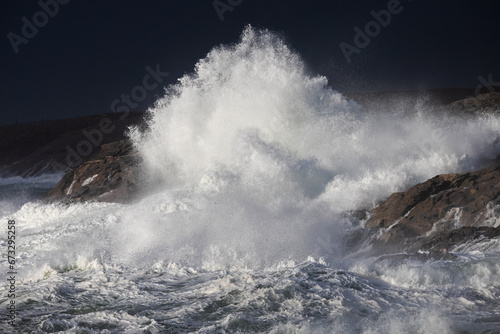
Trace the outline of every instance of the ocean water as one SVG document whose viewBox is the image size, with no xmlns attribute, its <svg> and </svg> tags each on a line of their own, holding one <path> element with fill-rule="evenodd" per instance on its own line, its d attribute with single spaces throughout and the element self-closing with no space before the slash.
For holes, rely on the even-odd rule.
<svg viewBox="0 0 500 334">
<path fill-rule="evenodd" d="M 500 240 L 482 241 L 457 247 L 455 261 L 415 260 L 402 254 L 382 257 L 371 255 L 369 247 L 351 248 L 349 236 L 365 225 L 353 211 L 370 209 L 387 196 L 438 174 L 476 169 L 500 153 L 500 118 L 486 115 L 459 117 L 427 109 L 424 102 L 412 106 L 412 112 L 397 110 L 367 110 L 329 87 L 326 78 L 310 73 L 300 58 L 274 33 L 247 27 L 237 44 L 216 47 L 195 66 L 193 73 L 182 77 L 148 112 L 149 131 L 130 130 L 129 135 L 144 160 L 142 168 L 145 188 L 133 204 L 95 203 L 72 204 L 44 203 L 36 198 L 56 183 L 60 175 L 27 180 L 0 179 L 0 221 L 3 225 L 1 281 L 8 282 L 7 229 L 9 218 L 16 221 L 16 327 L 8 324 L 9 284 L 0 285 L 0 333 L 451 333 L 500 333 Z M 484 225 L 499 226 L 498 211 L 494 209 Z"/>
</svg>

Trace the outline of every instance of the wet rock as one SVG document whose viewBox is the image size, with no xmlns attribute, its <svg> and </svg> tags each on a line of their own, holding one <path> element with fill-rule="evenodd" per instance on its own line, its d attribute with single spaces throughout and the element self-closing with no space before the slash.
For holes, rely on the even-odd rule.
<svg viewBox="0 0 500 334">
<path fill-rule="evenodd" d="M 495 166 L 468 173 L 439 175 L 427 181 L 410 188 L 403 192 L 394 193 L 385 201 L 371 211 L 366 227 L 376 230 L 379 236 L 376 238 L 375 245 L 379 250 L 386 249 L 401 249 L 414 251 L 428 242 L 436 244 L 438 239 L 431 238 L 449 238 L 450 244 L 442 247 L 448 249 L 450 245 L 455 244 L 471 235 L 460 234 L 457 229 L 472 227 L 481 227 L 485 226 L 494 227 L 500 225 L 500 166 Z M 476 231 L 472 229 L 461 229 L 462 233 Z"/>
<path fill-rule="evenodd" d="M 427 253 L 434 258 L 442 259 L 446 259 L 450 257 L 452 249 L 460 245 L 467 243 L 471 243 L 490 239 L 500 237 L 500 227 L 491 227 L 485 226 L 477 227 L 469 226 L 455 229 L 441 233 L 434 237 L 422 239 L 414 244 L 411 250 L 415 252 L 422 251 Z"/>
<path fill-rule="evenodd" d="M 137 192 L 140 178 L 139 167 L 140 158 L 129 140 L 122 140 L 115 142 L 103 145 L 94 158 L 81 164 L 75 168 L 70 169 L 55 187 L 46 196 L 46 200 L 56 200 L 67 202 L 97 201 L 126 203 L 132 201 Z"/>
</svg>

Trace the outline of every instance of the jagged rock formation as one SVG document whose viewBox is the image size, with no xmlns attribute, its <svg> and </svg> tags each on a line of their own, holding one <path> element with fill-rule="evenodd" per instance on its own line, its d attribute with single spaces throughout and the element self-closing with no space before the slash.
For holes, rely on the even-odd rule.
<svg viewBox="0 0 500 334">
<path fill-rule="evenodd" d="M 95 157 L 70 170 L 51 191 L 47 194 L 46 199 L 51 200 L 60 200 L 65 202 L 97 201 L 126 203 L 131 201 L 137 192 L 140 177 L 139 170 L 139 156 L 128 139 L 115 142 L 103 145 Z"/>
<path fill-rule="evenodd" d="M 379 230 L 380 235 L 375 242 L 375 247 L 387 249 L 401 249 L 415 251 L 421 249 L 434 250 L 438 249 L 440 244 L 457 244 L 457 240 L 477 239 L 479 235 L 484 235 L 485 228 L 489 231 L 487 235 L 494 237 L 500 234 L 500 166 L 486 168 L 472 173 L 452 174 L 440 175 L 413 187 L 403 192 L 394 193 L 385 201 L 371 211 L 371 215 L 367 222 L 366 227 Z"/>
</svg>

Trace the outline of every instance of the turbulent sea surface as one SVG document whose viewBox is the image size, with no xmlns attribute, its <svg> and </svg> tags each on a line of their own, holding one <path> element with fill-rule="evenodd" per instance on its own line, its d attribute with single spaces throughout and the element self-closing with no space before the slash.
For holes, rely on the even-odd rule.
<svg viewBox="0 0 500 334">
<path fill-rule="evenodd" d="M 310 75 L 299 57 L 271 32 L 246 28 L 239 43 L 215 48 L 197 64 L 193 74 L 184 76 L 149 112 L 149 131 L 130 130 L 130 136 L 144 160 L 143 173 L 146 189 L 133 204 L 88 203 L 76 204 L 43 203 L 36 198 L 56 183 L 60 175 L 29 179 L 0 179 L 0 221 L 3 225 L 0 301 L 0 333 L 262 333 L 500 333 L 500 244 L 499 240 L 465 245 L 453 250 L 459 257 L 454 261 L 415 260 L 403 255 L 374 257 L 369 248 L 351 249 L 346 241 L 349 235 L 365 224 L 349 213 L 355 210 L 368 210 L 391 194 L 439 174 L 478 169 L 482 161 L 499 153 L 500 118 L 489 116 L 460 117 L 434 113 L 417 104 L 412 113 L 395 110 L 367 110 L 328 87 L 325 77 Z M 7 220 L 16 220 L 16 328 L 8 324 Z M 488 221 L 489 226 L 499 226 L 499 218 Z"/>
</svg>

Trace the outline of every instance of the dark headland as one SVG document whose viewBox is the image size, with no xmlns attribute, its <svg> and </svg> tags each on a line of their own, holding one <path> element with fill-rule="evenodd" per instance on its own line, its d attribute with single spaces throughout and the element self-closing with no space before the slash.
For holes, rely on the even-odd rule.
<svg viewBox="0 0 500 334">
<path fill-rule="evenodd" d="M 136 111 L 135 112 L 103 114 L 67 119 L 45 121 L 34 123 L 25 123 L 0 126 L 0 177 L 7 177 L 20 176 L 24 178 L 45 174 L 62 173 L 69 169 L 94 158 L 98 153 L 102 145 L 125 139 L 125 133 L 129 127 L 135 125 L 139 126 L 143 123 L 144 113 Z"/>
<path fill-rule="evenodd" d="M 30 177 L 52 173 L 65 173 L 59 183 L 42 200 L 66 202 L 97 201 L 128 203 L 133 201 L 141 186 L 139 169 L 140 159 L 126 135 L 127 129 L 131 126 L 145 127 L 144 112 L 129 112 L 98 115 L 61 120 L 0 126 L 0 177 Z M 500 227 L 495 227 L 500 219 L 500 159 L 497 157 L 483 163 L 485 168 L 467 173 L 439 175 L 402 192 L 392 194 L 389 198 L 363 213 L 357 213 L 366 228 L 353 235 L 349 244 L 370 244 L 373 251 L 383 253 L 403 253 L 437 258 L 454 259 L 451 249 L 465 243 L 471 243 L 500 238 Z M 346 94 L 349 98 L 372 110 L 395 107 L 414 106 L 417 100 L 439 111 L 464 114 L 485 113 L 500 113 L 500 93 L 492 92 L 475 96 L 473 89 L 443 89 L 409 92 L 387 92 Z"/>
</svg>

